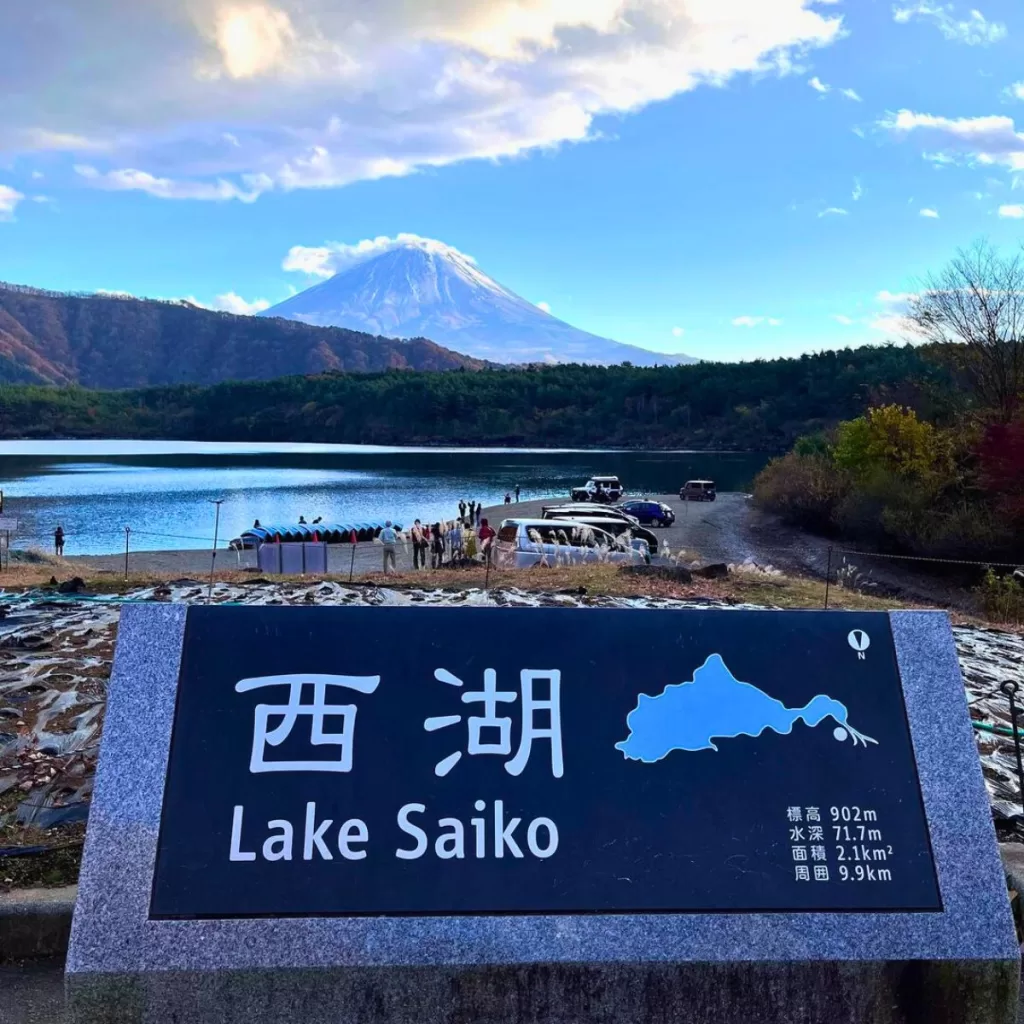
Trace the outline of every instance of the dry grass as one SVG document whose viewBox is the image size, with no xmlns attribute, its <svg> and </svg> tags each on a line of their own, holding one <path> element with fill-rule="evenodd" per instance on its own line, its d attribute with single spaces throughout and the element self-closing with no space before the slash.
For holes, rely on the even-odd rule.
<svg viewBox="0 0 1024 1024">
<path fill-rule="evenodd" d="M 824 607 L 824 582 L 800 577 L 738 572 L 723 580 L 694 579 L 690 585 L 620 572 L 615 565 L 586 565 L 487 572 L 483 565 L 475 568 L 408 571 L 386 576 L 377 571 L 355 575 L 354 586 L 385 586 L 397 589 L 436 589 L 452 591 L 515 588 L 530 592 L 566 592 L 593 597 L 646 597 L 691 600 L 717 600 L 729 603 L 746 603 L 796 609 L 815 609 Z M 117 594 L 168 583 L 169 574 L 149 572 L 130 573 L 127 582 L 121 574 L 91 572 L 80 563 L 70 563 L 48 556 L 44 563 L 14 563 L 0 575 L 0 590 L 17 591 L 48 586 L 52 576 L 62 581 L 81 575 L 89 593 Z M 829 607 L 848 610 L 882 610 L 911 607 L 930 607 L 922 603 L 869 595 L 833 586 L 829 594 Z M 270 577 L 275 582 L 304 587 L 322 580 L 348 584 L 347 572 L 322 576 Z M 214 578 L 217 582 L 251 586 L 266 578 L 251 571 L 217 571 Z M 984 623 L 984 617 L 951 612 L 954 621 Z M 206 586 L 209 576 L 188 576 L 198 586 Z"/>
</svg>

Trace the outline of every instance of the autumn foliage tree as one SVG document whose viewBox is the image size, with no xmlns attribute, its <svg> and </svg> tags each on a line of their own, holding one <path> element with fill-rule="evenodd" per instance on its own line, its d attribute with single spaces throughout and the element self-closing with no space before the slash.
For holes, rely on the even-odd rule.
<svg viewBox="0 0 1024 1024">
<path fill-rule="evenodd" d="M 1024 422 L 1018 420 L 1008 424 L 999 423 L 990 425 L 986 431 L 978 449 L 981 482 L 987 492 L 995 497 L 1000 508 L 1018 527 L 1024 525 Z"/>
<path fill-rule="evenodd" d="M 941 458 L 941 447 L 938 433 L 932 425 L 919 419 L 914 411 L 894 405 L 868 409 L 864 416 L 841 423 L 837 429 L 833 455 L 836 465 L 858 481 L 880 472 L 923 479 L 935 473 Z"/>
</svg>

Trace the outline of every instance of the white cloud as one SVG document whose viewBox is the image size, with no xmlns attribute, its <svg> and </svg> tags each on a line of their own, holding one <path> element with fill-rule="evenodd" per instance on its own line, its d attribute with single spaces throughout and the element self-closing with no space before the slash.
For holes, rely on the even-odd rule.
<svg viewBox="0 0 1024 1024">
<path fill-rule="evenodd" d="M 1010 86 L 1004 91 L 1007 96 L 1013 99 L 1020 100 L 1024 100 L 1024 81 L 1020 81 Z"/>
<path fill-rule="evenodd" d="M 862 322 L 873 330 L 886 334 L 889 338 L 900 338 L 906 340 L 920 339 L 914 328 L 907 318 L 911 302 L 918 297 L 917 293 L 905 292 L 895 293 L 882 289 L 875 297 L 875 301 L 881 309 L 865 318 Z"/>
<path fill-rule="evenodd" d="M 893 11 L 894 20 L 899 23 L 907 23 L 916 18 L 931 20 L 947 39 L 970 45 L 988 45 L 999 41 L 1007 36 L 1007 28 L 1003 23 L 989 22 L 979 10 L 971 10 L 966 18 L 958 19 L 953 4 L 939 6 L 926 2 L 919 2 L 904 6 L 894 6 Z"/>
<path fill-rule="evenodd" d="M 131 299 L 136 298 L 133 294 L 125 291 L 104 289 L 97 289 L 95 293 L 96 295 L 116 298 Z"/>
<path fill-rule="evenodd" d="M 893 293 L 886 290 L 881 290 L 876 297 L 876 301 L 889 308 L 894 308 L 905 309 L 910 301 L 917 297 L 916 293 L 902 292 L 904 293 Z"/>
<path fill-rule="evenodd" d="M 375 0 L 91 0 L 88 18 L 39 18 L 32 4 L 12 4 L 4 12 L 4 47 L 17 55 L 17 89 L 6 89 L 0 128 L 0 159 L 7 161 L 31 151 L 67 150 L 96 172 L 80 178 L 84 185 L 175 198 L 247 200 L 271 188 L 337 187 L 353 181 L 400 175 L 469 159 L 495 159 L 595 137 L 595 118 L 630 113 L 673 96 L 744 75 L 793 74 L 808 51 L 829 45 L 843 35 L 841 12 L 808 0 Z"/>
<path fill-rule="evenodd" d="M 844 216 L 848 215 L 848 211 L 846 209 L 837 207 L 828 207 L 817 214 L 819 219 L 829 216 Z"/>
<path fill-rule="evenodd" d="M 939 214 L 936 210 L 929 208 L 924 208 L 920 210 L 919 216 L 930 219 L 939 219 Z"/>
<path fill-rule="evenodd" d="M 678 326 L 672 327 L 672 335 L 677 338 L 681 338 L 685 333 L 684 328 Z"/>
<path fill-rule="evenodd" d="M 253 315 L 269 308 L 271 303 L 264 299 L 259 299 L 249 302 L 233 291 L 217 296 L 211 303 L 205 303 L 190 295 L 180 301 L 197 307 L 239 315 Z"/>
<path fill-rule="evenodd" d="M 751 328 L 763 325 L 775 327 L 782 325 L 783 321 L 780 319 L 762 316 L 741 316 L 735 318 L 731 321 L 733 326 Z"/>
<path fill-rule="evenodd" d="M 216 296 L 210 308 L 238 315 L 253 315 L 269 308 L 271 303 L 264 299 L 257 299 L 250 302 L 244 299 L 233 291 Z"/>
<path fill-rule="evenodd" d="M 831 318 L 838 323 L 845 326 L 852 326 L 855 322 L 853 319 L 845 315 L 835 315 Z"/>
<path fill-rule="evenodd" d="M 537 307 L 546 313 L 551 313 L 551 309 L 550 304 L 544 301 L 536 303 Z"/>
<path fill-rule="evenodd" d="M 400 246 L 415 246 L 429 252 L 453 254 L 467 263 L 474 264 L 473 258 L 442 242 L 410 233 L 400 233 L 394 237 L 382 236 L 372 239 L 366 239 L 354 244 L 331 242 L 316 247 L 292 246 L 281 265 L 284 270 L 299 272 L 312 276 L 327 278 L 360 262 Z"/>
<path fill-rule="evenodd" d="M 253 202 L 264 191 L 271 186 L 269 179 L 260 180 L 259 176 L 245 176 L 247 189 L 223 178 L 213 181 L 176 180 L 160 177 L 135 169 L 123 169 L 101 172 L 89 165 L 76 165 L 75 170 L 77 174 L 97 187 L 111 191 L 140 191 L 161 199 L 225 200 L 236 199 L 246 202 Z"/>
<path fill-rule="evenodd" d="M 853 201 L 858 201 L 863 197 L 864 192 L 860 178 L 854 178 L 854 185 L 851 197 Z"/>
<path fill-rule="evenodd" d="M 824 95 L 833 91 L 833 87 L 821 81 L 820 77 L 814 76 L 808 80 L 808 85 L 817 92 Z M 837 90 L 844 97 L 858 102 L 862 102 L 862 98 L 853 88 L 841 88 Z"/>
<path fill-rule="evenodd" d="M 891 337 L 896 336 L 903 337 L 912 333 L 912 326 L 906 318 L 897 314 L 879 314 L 870 318 L 868 323 L 871 328 L 886 334 Z"/>
<path fill-rule="evenodd" d="M 44 176 L 43 172 L 37 170 L 31 171 L 31 180 L 43 180 Z"/>
<path fill-rule="evenodd" d="M 0 221 L 8 221 L 13 220 L 16 207 L 25 197 L 22 193 L 16 190 L 12 187 L 0 184 Z"/>
<path fill-rule="evenodd" d="M 222 57 L 224 69 L 231 78 L 248 78 L 268 73 L 284 63 L 289 49 L 296 42 L 296 35 L 287 12 L 262 4 L 239 4 L 219 8 L 216 12 L 214 32 L 216 43 Z"/>
<path fill-rule="evenodd" d="M 900 139 L 912 134 L 939 147 L 937 152 L 925 153 L 925 158 L 940 163 L 955 163 L 958 156 L 985 165 L 1002 165 L 1014 170 L 1024 170 L 1024 133 L 1017 132 L 1013 118 L 997 115 L 954 119 L 915 112 L 905 109 L 889 115 L 878 124 Z"/>
<path fill-rule="evenodd" d="M 1024 205 L 1016 204 L 1007 204 L 1000 206 L 998 211 L 999 217 L 1009 219 L 1024 219 Z"/>
<path fill-rule="evenodd" d="M 101 151 L 107 148 L 107 144 L 102 141 L 71 132 L 53 131 L 37 127 L 27 127 L 21 131 L 20 143 L 25 149 L 34 151 L 71 152 Z"/>
</svg>

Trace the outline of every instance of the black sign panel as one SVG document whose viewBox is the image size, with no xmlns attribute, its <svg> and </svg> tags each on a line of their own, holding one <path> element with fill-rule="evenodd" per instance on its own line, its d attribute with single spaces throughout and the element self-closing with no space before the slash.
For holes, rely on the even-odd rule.
<svg viewBox="0 0 1024 1024">
<path fill-rule="evenodd" d="M 506 913 L 941 910 L 940 900 L 888 616 L 874 613 L 544 609 L 322 608 L 196 607 L 188 614 L 151 906 L 155 918 Z"/>
</svg>

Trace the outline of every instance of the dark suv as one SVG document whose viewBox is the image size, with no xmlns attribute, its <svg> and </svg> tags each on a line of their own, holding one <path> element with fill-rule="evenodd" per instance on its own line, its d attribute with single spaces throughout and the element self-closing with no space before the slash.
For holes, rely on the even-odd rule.
<svg viewBox="0 0 1024 1024">
<path fill-rule="evenodd" d="M 691 480 L 686 482 L 680 490 L 679 495 L 680 499 L 686 501 L 715 501 L 717 494 L 715 482 L 710 480 Z"/>
<path fill-rule="evenodd" d="M 646 499 L 626 501 L 616 506 L 620 510 L 634 517 L 643 525 L 670 527 L 675 521 L 675 514 L 669 506 L 660 502 Z"/>
</svg>

